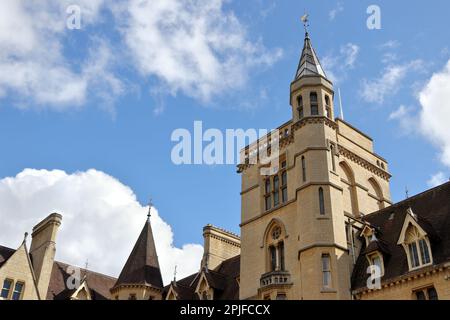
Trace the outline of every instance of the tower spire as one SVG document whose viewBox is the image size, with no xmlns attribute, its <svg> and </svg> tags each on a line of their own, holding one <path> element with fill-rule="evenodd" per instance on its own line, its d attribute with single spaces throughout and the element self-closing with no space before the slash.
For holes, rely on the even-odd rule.
<svg viewBox="0 0 450 320">
<path fill-rule="evenodd" d="M 304 45 L 300 59 L 295 78 L 297 80 L 303 77 L 312 76 L 320 76 L 324 78 L 327 78 L 314 49 L 312 46 L 308 31 L 309 23 L 309 16 L 310 15 L 306 14 L 301 17 L 305 30 L 305 34 Z"/>
<path fill-rule="evenodd" d="M 150 204 L 148 218 L 125 265 L 120 274 L 114 288 L 116 288 L 122 285 L 141 285 L 152 286 L 156 288 L 162 288 L 163 286 L 162 278 L 154 239 L 150 221 L 150 210 L 152 206 Z"/>
</svg>

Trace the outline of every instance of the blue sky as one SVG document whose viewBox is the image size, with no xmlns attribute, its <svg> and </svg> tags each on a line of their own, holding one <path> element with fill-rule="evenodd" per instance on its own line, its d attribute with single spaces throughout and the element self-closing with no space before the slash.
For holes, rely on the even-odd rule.
<svg viewBox="0 0 450 320">
<path fill-rule="evenodd" d="M 403 200 L 406 185 L 412 195 L 427 189 L 432 176 L 448 177 L 450 172 L 441 156 L 441 149 L 430 140 L 418 124 L 422 108 L 418 96 L 433 74 L 441 72 L 450 58 L 450 35 L 448 31 L 447 14 L 450 9 L 449 1 L 409 1 L 224 1 L 218 12 L 234 21 L 231 27 L 222 26 L 217 30 L 228 37 L 239 31 L 247 44 L 255 46 L 248 50 L 232 48 L 228 51 L 212 50 L 219 60 L 228 56 L 246 61 L 241 68 L 219 68 L 218 80 L 201 80 L 212 86 L 205 94 L 194 80 L 165 74 L 166 70 L 145 65 L 146 46 L 133 55 L 131 46 L 124 45 L 125 28 L 119 7 L 113 13 L 99 0 L 99 9 L 80 30 L 56 31 L 60 52 L 56 65 L 63 65 L 77 76 L 92 53 L 98 53 L 104 44 L 110 51 L 111 64 L 100 70 L 93 68 L 84 97 L 65 100 L 45 99 L 32 92 L 32 86 L 8 85 L 6 73 L 0 73 L 0 144 L 3 150 L 0 165 L 0 178 L 13 177 L 26 168 L 60 170 L 70 173 L 92 169 L 105 172 L 131 188 L 143 206 L 152 197 L 161 217 L 173 228 L 176 245 L 191 242 L 202 243 L 202 227 L 208 222 L 239 233 L 240 211 L 240 178 L 234 165 L 210 166 L 175 166 L 169 157 L 174 143 L 170 141 L 171 132 L 178 128 L 192 129 L 194 120 L 202 120 L 205 128 L 273 128 L 290 119 L 289 85 L 295 74 L 304 34 L 300 19 L 306 9 L 310 15 L 310 33 L 313 44 L 328 73 L 336 77 L 335 85 L 341 89 L 346 120 L 374 139 L 376 152 L 388 160 L 392 174 L 391 189 L 393 201 Z M 370 30 L 366 27 L 367 7 L 375 3 L 381 8 L 382 30 Z M 379 93 L 375 98 L 364 92 L 365 86 L 376 86 Z M 38 87 L 56 85 L 51 78 L 43 77 Z M 179 46 L 196 46 L 188 37 L 181 37 Z M 41 48 L 37 51 L 51 52 L 51 48 Z M 114 86 L 115 79 L 121 82 L 120 86 Z M 186 61 L 188 74 L 191 61 Z M 21 59 L 35 59 L 24 55 Z M 391 78 L 382 77 L 390 72 Z M 171 37 L 170 30 L 164 36 Z M 45 34 L 46 29 L 37 29 Z"/>
</svg>

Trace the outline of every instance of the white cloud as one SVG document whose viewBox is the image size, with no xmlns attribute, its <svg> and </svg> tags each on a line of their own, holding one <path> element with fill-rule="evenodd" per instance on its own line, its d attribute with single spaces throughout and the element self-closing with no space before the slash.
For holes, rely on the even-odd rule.
<svg viewBox="0 0 450 320">
<path fill-rule="evenodd" d="M 413 108 L 402 105 L 397 109 L 390 114 L 388 119 L 391 121 L 395 120 L 399 122 L 401 130 L 402 135 L 410 134 L 414 134 L 419 124 L 419 120 L 416 113 Z"/>
<path fill-rule="evenodd" d="M 360 95 L 364 100 L 368 102 L 382 104 L 386 97 L 394 95 L 398 91 L 401 86 L 401 81 L 404 79 L 408 72 L 419 70 L 423 65 L 423 61 L 419 60 L 415 60 L 408 63 L 397 65 L 389 65 L 383 69 L 379 78 L 372 80 L 363 79 Z"/>
<path fill-rule="evenodd" d="M 57 170 L 50 171 L 27 169 L 14 177 L 10 177 L 0 180 L 0 219 L 2 223 L 2 231 L 0 235 L 0 244 L 18 248 L 25 231 L 29 232 L 33 226 L 51 212 L 60 212 L 64 217 L 58 236 L 56 259 L 80 266 L 89 258 L 90 269 L 117 276 L 125 263 L 145 222 L 148 207 L 141 206 L 132 190 L 116 179 L 102 172 L 92 170 L 70 174 Z M 164 282 L 168 283 L 173 275 L 174 266 L 177 265 L 178 275 L 182 277 L 198 271 L 203 250 L 202 246 L 188 243 L 181 248 L 174 247 L 172 228 L 163 221 L 156 210 L 152 210 L 151 220 Z"/>
<path fill-rule="evenodd" d="M 408 108 L 403 105 L 401 105 L 398 109 L 390 114 L 389 119 L 390 120 L 397 120 L 403 118 L 407 115 L 409 111 Z"/>
<path fill-rule="evenodd" d="M 181 92 L 188 96 L 207 101 L 215 94 L 222 95 L 232 89 L 242 88 L 247 82 L 251 70 L 272 66 L 282 55 L 282 49 L 267 50 L 261 40 L 253 41 L 249 39 L 245 27 L 232 11 L 223 9 L 224 0 L 195 0 L 191 1 L 173 0 L 120 0 L 105 7 L 105 0 L 45 0 L 37 1 L 15 0 L 1 0 L 0 5 L 0 98 L 12 97 L 16 105 L 26 108 L 31 106 L 61 110 L 84 106 L 88 100 L 94 98 L 110 104 L 125 91 L 124 85 L 114 70 L 120 66 L 133 67 L 143 76 L 158 79 L 154 86 L 166 93 L 175 94 Z M 79 61 L 69 57 L 71 37 L 84 31 L 90 26 L 93 35 L 89 41 L 85 41 L 77 58 L 87 56 L 84 60 Z M 66 29 L 67 11 L 68 5 L 78 5 L 81 9 L 81 31 Z M 121 32 L 122 38 L 109 39 L 110 34 L 102 32 L 102 38 L 97 37 L 95 28 L 106 20 Z M 106 10 L 113 11 L 113 19 L 109 22 Z M 121 56 L 125 51 L 129 56 Z"/>
<path fill-rule="evenodd" d="M 336 7 L 332 9 L 329 13 L 329 19 L 330 21 L 334 21 L 337 15 L 342 12 L 344 11 L 344 7 L 342 3 L 343 2 L 338 2 Z"/>
<path fill-rule="evenodd" d="M 91 49 L 95 47 L 87 59 L 75 68 L 64 55 L 64 49 L 63 41 L 70 31 L 66 27 L 66 9 L 69 5 L 76 4 L 82 8 L 82 28 L 96 22 L 104 0 L 81 0 L 73 1 L 65 0 L 61 1 L 49 0 L 36 1 L 16 0 L 2 0 L 0 4 L 0 97 L 10 95 L 23 106 L 29 106 L 28 102 L 54 109 L 61 110 L 71 107 L 78 107 L 84 104 L 88 94 L 101 95 L 107 92 L 109 97 L 113 94 L 120 94 L 122 85 L 118 79 L 109 71 L 111 54 L 106 41 L 93 41 Z M 99 43 L 101 43 L 100 50 L 97 51 Z"/>
<path fill-rule="evenodd" d="M 340 51 L 342 56 L 345 57 L 344 63 L 344 67 L 348 67 L 353 68 L 356 60 L 357 59 L 360 48 L 356 44 L 348 43 L 347 44 L 341 47 Z"/>
<path fill-rule="evenodd" d="M 331 54 L 324 57 L 322 64 L 324 68 L 327 75 L 334 84 L 338 83 L 344 80 L 347 76 L 348 71 L 354 68 L 359 54 L 360 48 L 358 45 L 352 43 L 348 43 L 341 46 L 340 49 L 339 54 Z"/>
<path fill-rule="evenodd" d="M 397 40 L 390 40 L 384 43 L 379 46 L 380 49 L 394 49 L 400 46 L 400 42 Z"/>
<path fill-rule="evenodd" d="M 122 32 L 133 59 L 137 68 L 142 75 L 156 77 L 165 85 L 168 92 L 175 94 L 180 91 L 186 95 L 207 101 L 215 94 L 221 95 L 228 90 L 242 87 L 246 83 L 250 70 L 257 67 L 269 66 L 276 62 L 282 55 L 281 48 L 270 52 L 259 41 L 255 42 L 249 40 L 244 27 L 232 11 L 228 11 L 223 8 L 224 0 L 196 0 L 192 1 L 170 0 L 144 0 L 128 2 L 126 7 L 120 6 L 115 9 L 117 19 L 123 22 Z"/>
<path fill-rule="evenodd" d="M 429 177 L 431 178 L 427 181 L 427 185 L 431 188 L 438 186 L 448 181 L 448 179 L 443 172 L 439 172 Z"/>
<path fill-rule="evenodd" d="M 450 59 L 442 70 L 432 75 L 429 81 L 419 93 L 419 99 L 421 106 L 420 120 L 421 130 L 424 136 L 434 143 L 441 150 L 441 159 L 444 164 L 450 167 L 450 87 Z"/>
</svg>

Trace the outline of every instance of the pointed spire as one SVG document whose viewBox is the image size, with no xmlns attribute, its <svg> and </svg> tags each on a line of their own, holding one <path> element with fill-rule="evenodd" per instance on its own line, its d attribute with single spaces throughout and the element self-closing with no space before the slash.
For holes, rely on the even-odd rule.
<svg viewBox="0 0 450 320">
<path fill-rule="evenodd" d="M 161 288 L 163 287 L 163 283 L 153 235 L 149 217 L 148 218 L 134 247 L 117 281 L 115 286 L 123 284 L 133 284 L 150 285 L 154 287 Z"/>
<path fill-rule="evenodd" d="M 321 76 L 327 78 L 314 49 L 312 46 L 308 31 L 307 30 L 307 25 L 308 20 L 306 20 L 305 28 L 305 34 L 304 45 L 300 59 L 300 60 L 295 78 L 297 80 L 305 76 Z"/>
</svg>

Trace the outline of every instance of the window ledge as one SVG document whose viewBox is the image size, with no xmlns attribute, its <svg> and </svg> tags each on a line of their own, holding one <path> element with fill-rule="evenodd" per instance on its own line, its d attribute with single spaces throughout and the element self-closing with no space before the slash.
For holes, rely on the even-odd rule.
<svg viewBox="0 0 450 320">
<path fill-rule="evenodd" d="M 332 218 L 328 216 L 319 216 L 321 215 L 315 217 L 317 218 L 315 219 L 320 220 L 329 220 Z"/>
<path fill-rule="evenodd" d="M 330 174 L 331 173 L 336 176 L 339 177 L 339 175 L 336 171 L 330 170 Z"/>
<path fill-rule="evenodd" d="M 337 293 L 337 290 L 330 288 L 322 288 L 320 292 L 323 293 Z"/>
<path fill-rule="evenodd" d="M 416 271 L 429 266 L 432 266 L 433 264 L 431 261 L 430 263 L 421 265 L 417 267 L 411 268 L 408 270 L 411 272 Z"/>
</svg>

